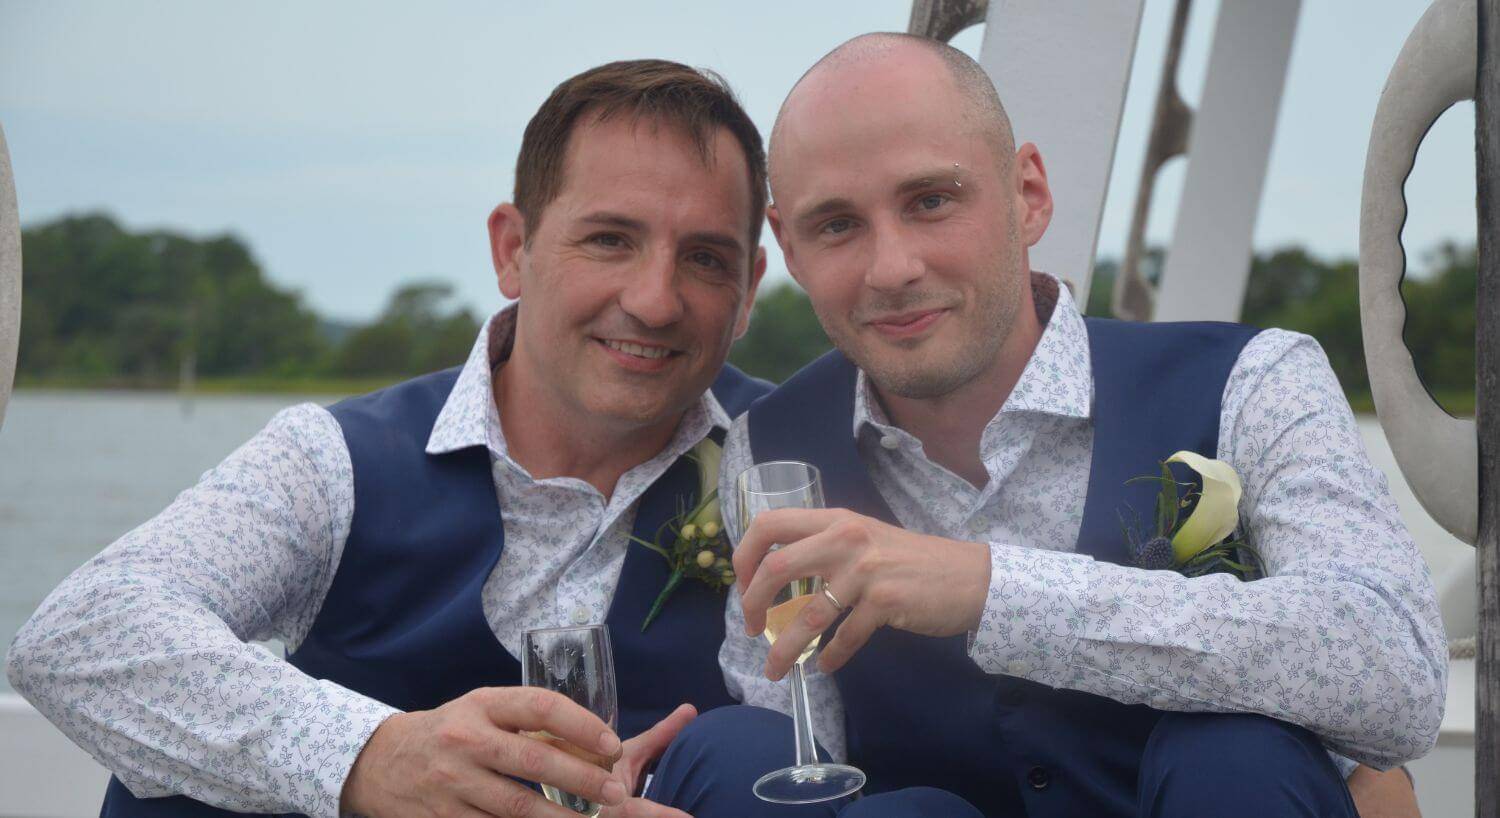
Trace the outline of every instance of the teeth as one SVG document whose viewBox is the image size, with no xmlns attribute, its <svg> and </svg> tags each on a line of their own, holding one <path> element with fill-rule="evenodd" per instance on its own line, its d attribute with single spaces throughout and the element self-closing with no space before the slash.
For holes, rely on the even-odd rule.
<svg viewBox="0 0 1500 818">
<path fill-rule="evenodd" d="M 658 359 L 663 358 L 670 354 L 670 350 L 663 347 L 646 347 L 635 343 L 609 340 L 604 340 L 605 345 L 612 349 L 632 355 L 649 359 Z"/>
</svg>

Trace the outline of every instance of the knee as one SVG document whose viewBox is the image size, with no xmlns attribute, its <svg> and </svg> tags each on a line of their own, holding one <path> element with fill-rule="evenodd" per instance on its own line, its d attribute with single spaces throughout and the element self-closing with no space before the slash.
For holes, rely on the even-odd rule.
<svg viewBox="0 0 1500 818">
<path fill-rule="evenodd" d="M 1264 770 L 1282 762 L 1294 764 L 1328 760 L 1318 740 L 1306 729 L 1267 717 L 1253 714 L 1224 714 L 1170 713 L 1162 717 L 1150 736 L 1143 761 L 1172 766 L 1189 764 L 1196 770 L 1203 769 L 1205 760 L 1213 760 L 1212 766 L 1237 774 L 1246 770 Z"/>
<path fill-rule="evenodd" d="M 944 790 L 928 787 L 913 787 L 861 798 L 853 802 L 838 813 L 838 818 L 984 818 L 980 812 L 961 797 Z"/>
<path fill-rule="evenodd" d="M 1171 713 L 1163 716 L 1152 732 L 1141 760 L 1139 787 L 1143 815 L 1205 814 L 1192 811 L 1212 806 L 1218 815 L 1354 815 L 1343 780 L 1318 739 L 1306 729 L 1267 717 L 1250 714 L 1201 714 Z"/>
<path fill-rule="evenodd" d="M 716 708 L 701 714 L 688 724 L 672 743 L 672 749 L 678 751 L 691 750 L 695 755 L 711 751 L 730 751 L 747 746 L 758 747 L 775 742 L 790 749 L 791 721 L 784 714 L 764 708 L 745 705 L 733 705 Z"/>
</svg>

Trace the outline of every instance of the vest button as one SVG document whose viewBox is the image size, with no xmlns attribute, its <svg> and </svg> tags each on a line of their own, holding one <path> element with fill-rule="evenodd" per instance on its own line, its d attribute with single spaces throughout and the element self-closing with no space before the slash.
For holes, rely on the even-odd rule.
<svg viewBox="0 0 1500 818">
<path fill-rule="evenodd" d="M 1036 766 L 1030 769 L 1027 774 L 1027 783 L 1035 790 L 1044 790 L 1050 783 L 1050 773 L 1044 767 Z"/>
</svg>

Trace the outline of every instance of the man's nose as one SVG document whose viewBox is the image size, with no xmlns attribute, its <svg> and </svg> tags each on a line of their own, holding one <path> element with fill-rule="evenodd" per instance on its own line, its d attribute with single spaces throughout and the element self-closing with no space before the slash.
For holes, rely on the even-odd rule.
<svg viewBox="0 0 1500 818">
<path fill-rule="evenodd" d="M 866 285 L 877 290 L 900 290 L 912 284 L 922 277 L 924 266 L 898 224 L 876 225 L 872 245 L 872 257 L 868 265 L 865 280 Z"/>
<path fill-rule="evenodd" d="M 669 326 L 683 318 L 684 306 L 674 253 L 660 252 L 648 255 L 638 267 L 631 272 L 619 299 L 620 306 L 627 313 L 648 327 L 657 328 Z"/>
</svg>

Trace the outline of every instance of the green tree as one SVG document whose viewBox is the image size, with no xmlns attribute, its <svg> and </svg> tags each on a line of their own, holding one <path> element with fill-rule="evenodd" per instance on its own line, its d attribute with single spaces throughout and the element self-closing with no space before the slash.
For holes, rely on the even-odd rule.
<svg viewBox="0 0 1500 818">
<path fill-rule="evenodd" d="M 30 376 L 158 381 L 175 377 L 184 355 L 194 354 L 199 372 L 206 375 L 240 375 L 279 369 L 303 370 L 323 354 L 325 346 L 316 332 L 316 317 L 301 305 L 298 296 L 272 287 L 244 244 L 229 235 L 200 241 L 164 230 L 138 234 L 123 230 L 108 216 L 96 214 L 61 219 L 23 231 L 23 311 L 19 371 Z"/>
<path fill-rule="evenodd" d="M 467 308 L 447 309 L 453 293 L 452 285 L 443 282 L 426 281 L 403 286 L 393 295 L 379 318 L 374 322 L 353 332 L 336 353 L 332 370 L 334 374 L 350 376 L 412 375 L 463 364 L 479 331 L 479 320 Z"/>
<path fill-rule="evenodd" d="M 747 333 L 732 348 L 729 358 L 730 362 L 752 375 L 779 383 L 818 356 L 829 350 L 832 346 L 817 319 L 805 293 L 792 282 L 783 282 L 762 292 L 755 304 Z"/>
</svg>

